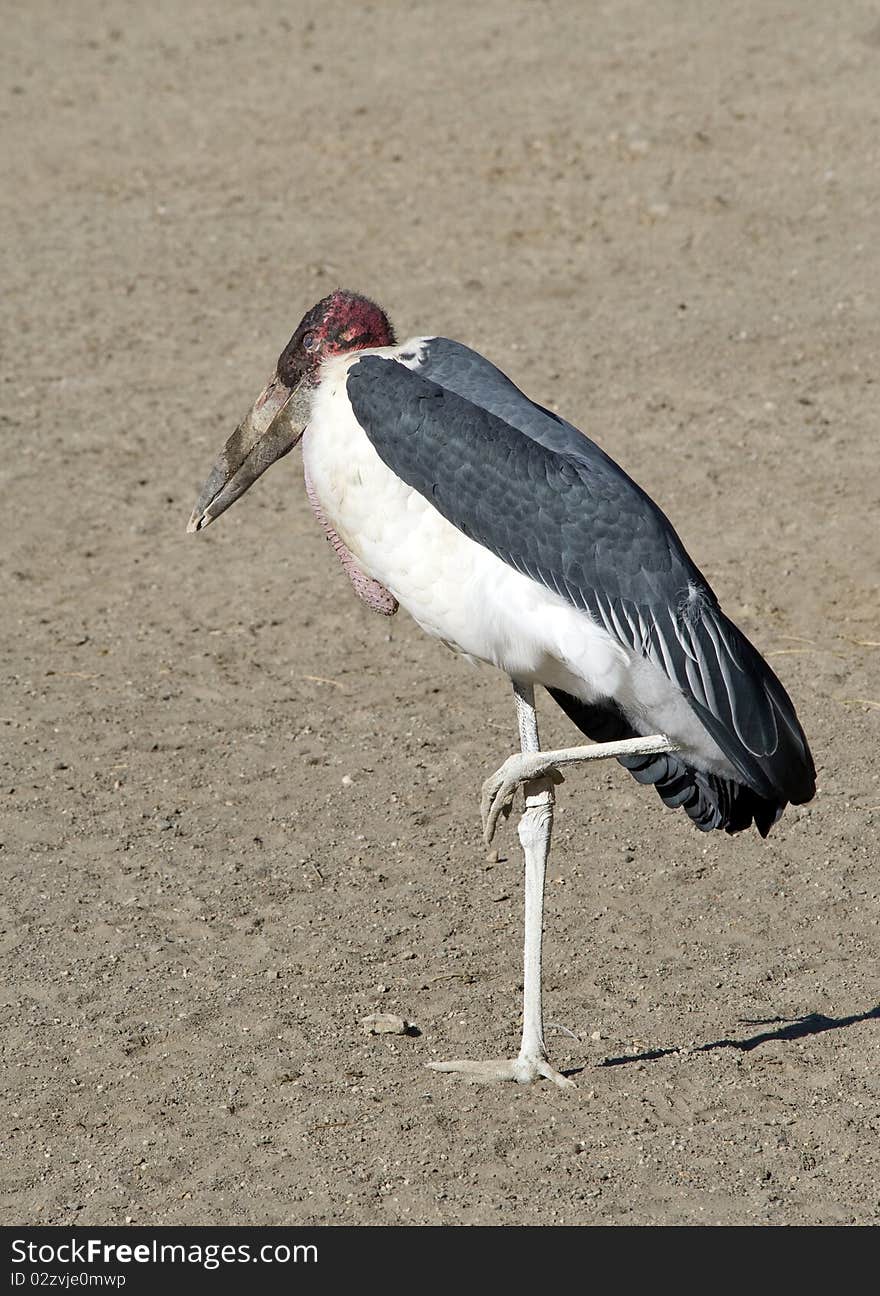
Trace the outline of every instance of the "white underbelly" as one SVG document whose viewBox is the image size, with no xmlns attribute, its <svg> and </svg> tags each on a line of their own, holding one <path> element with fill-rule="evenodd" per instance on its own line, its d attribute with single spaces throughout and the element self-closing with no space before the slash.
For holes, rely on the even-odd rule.
<svg viewBox="0 0 880 1296">
<path fill-rule="evenodd" d="M 454 527 L 426 499 L 387 469 L 353 415 L 344 385 L 351 357 L 326 364 L 302 445 L 308 476 L 327 518 L 367 574 L 385 586 L 425 632 L 472 658 L 495 665 L 516 680 L 560 688 L 586 702 L 611 697 L 620 700 L 639 732 L 668 732 L 723 773 L 730 768 L 678 690 L 643 658 L 636 659 L 583 611 L 512 568 Z"/>
</svg>

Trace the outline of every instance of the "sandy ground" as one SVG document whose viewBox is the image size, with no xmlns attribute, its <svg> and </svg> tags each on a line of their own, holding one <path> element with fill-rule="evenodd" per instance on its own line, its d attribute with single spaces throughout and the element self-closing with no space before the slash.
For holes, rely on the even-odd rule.
<svg viewBox="0 0 880 1296">
<path fill-rule="evenodd" d="M 880 1220 L 877 822 L 880 625 L 877 594 L 880 127 L 880 14 L 875 3 L 688 2 L 614 3 L 46 3 L 2 5 L 3 492 L 2 775 L 3 1114 L 2 1217 L 6 1223 L 866 1223 Z M 701 836 L 615 767 L 573 772 L 561 793 L 548 891 L 546 1001 L 555 1059 L 577 1074 L 577 1091 L 470 1086 L 423 1069 L 431 1057 L 509 1053 L 518 1038 L 522 879 L 510 827 L 493 864 L 478 837 L 477 788 L 515 742 L 507 682 L 455 659 L 401 616 L 389 623 L 358 604 L 307 508 L 294 455 L 203 537 L 185 537 L 185 521 L 214 453 L 257 393 L 303 310 L 339 283 L 377 296 L 405 335 L 437 331 L 471 343 L 597 438 L 667 510 L 728 610 L 768 656 L 795 698 L 820 768 L 820 794 L 768 838 Z M 368 1039 L 358 1021 L 373 1010 L 403 1013 L 421 1033 Z M 576 733 L 545 698 L 544 741 L 567 745 Z"/>
</svg>

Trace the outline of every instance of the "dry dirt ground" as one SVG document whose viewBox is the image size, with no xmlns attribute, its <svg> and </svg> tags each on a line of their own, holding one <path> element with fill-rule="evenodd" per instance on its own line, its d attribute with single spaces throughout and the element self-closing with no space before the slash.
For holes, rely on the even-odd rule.
<svg viewBox="0 0 880 1296">
<path fill-rule="evenodd" d="M 877 594 L 880 127 L 880 7 L 871 3 L 506 3 L 32 3 L 2 5 L 3 500 L 2 935 L 4 974 L 2 1218 L 8 1223 L 709 1224 L 877 1223 L 880 1218 L 877 822 L 880 631 Z M 303 310 L 339 283 L 377 296 L 405 335 L 435 331 L 465 340 L 590 432 L 663 504 L 732 615 L 767 654 L 796 700 L 818 762 L 821 792 L 770 836 L 704 837 L 615 767 L 573 772 L 561 792 L 548 891 L 546 995 L 552 1049 L 579 1088 L 474 1087 L 423 1069 L 428 1058 L 506 1053 L 517 1045 L 521 930 L 519 857 L 509 826 L 494 864 L 480 844 L 476 798 L 481 779 L 513 749 L 513 713 L 506 680 L 457 660 L 401 616 L 388 623 L 358 603 L 307 507 L 294 455 L 203 537 L 183 530 L 212 456 L 255 396 Z M 376 1009 L 404 1014 L 420 1034 L 367 1038 L 358 1021 Z M 544 741 L 566 745 L 577 736 L 545 698 Z"/>
</svg>

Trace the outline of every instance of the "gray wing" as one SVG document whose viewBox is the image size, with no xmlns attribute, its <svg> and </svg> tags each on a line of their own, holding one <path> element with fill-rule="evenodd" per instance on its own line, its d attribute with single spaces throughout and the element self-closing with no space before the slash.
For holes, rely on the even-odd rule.
<svg viewBox="0 0 880 1296">
<path fill-rule="evenodd" d="M 551 450 L 578 458 L 581 454 L 606 457 L 603 452 L 578 429 L 557 415 L 531 401 L 506 375 L 483 356 L 461 343 L 442 337 L 426 339 L 421 348 L 417 372 L 431 381 L 488 411 Z"/>
<path fill-rule="evenodd" d="M 395 361 L 367 356 L 350 367 L 347 390 L 356 418 L 387 467 L 427 499 L 450 523 L 513 567 L 586 611 L 623 645 L 649 658 L 677 685 L 716 742 L 749 786 L 764 797 L 780 794 L 797 803 L 813 795 L 813 766 L 805 739 L 786 691 L 757 651 L 721 611 L 714 594 L 662 512 L 625 472 L 577 429 L 530 402 L 505 376 L 466 348 L 436 338 L 428 344 L 424 369 L 412 370 Z"/>
</svg>

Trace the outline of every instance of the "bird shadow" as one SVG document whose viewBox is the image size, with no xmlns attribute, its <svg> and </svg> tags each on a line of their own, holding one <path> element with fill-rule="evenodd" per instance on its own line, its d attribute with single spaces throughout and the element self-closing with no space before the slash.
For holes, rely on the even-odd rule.
<svg viewBox="0 0 880 1296">
<path fill-rule="evenodd" d="M 599 1062 L 598 1066 L 607 1067 L 654 1061 L 677 1053 L 693 1054 L 727 1048 L 745 1052 L 749 1052 L 763 1044 L 775 1041 L 791 1041 L 873 1020 L 880 1020 L 880 1003 L 868 1011 L 837 1018 L 832 1018 L 820 1013 L 810 1013 L 798 1018 L 790 1019 L 778 1017 L 768 1019 L 744 1020 L 742 1024 L 748 1026 L 776 1027 L 741 1039 L 725 1038 L 685 1048 L 674 1047 L 648 1050 L 634 1055 L 608 1057 Z"/>
</svg>

